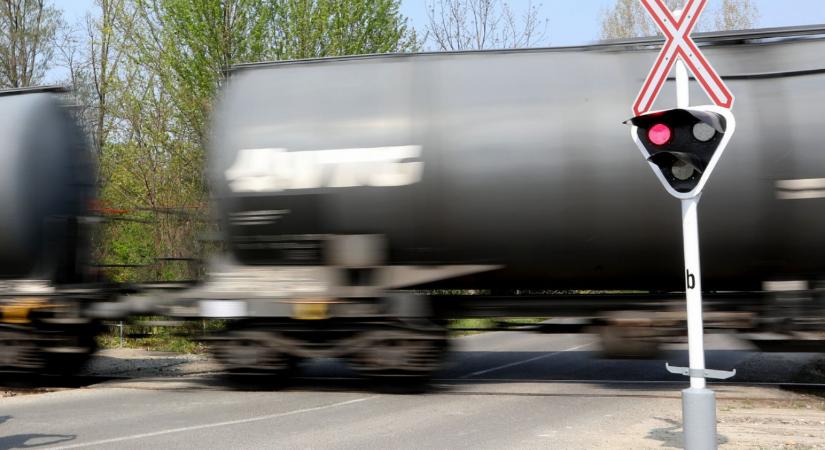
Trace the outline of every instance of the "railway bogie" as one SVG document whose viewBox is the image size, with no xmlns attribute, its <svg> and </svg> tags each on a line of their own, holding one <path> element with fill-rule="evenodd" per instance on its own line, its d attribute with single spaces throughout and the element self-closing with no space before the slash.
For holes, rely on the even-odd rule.
<svg viewBox="0 0 825 450">
<path fill-rule="evenodd" d="M 16 297 L 0 299 L 0 310 L 3 314 L 0 318 L 0 371 L 28 371 L 42 374 L 63 375 L 76 373 L 82 368 L 97 348 L 96 337 L 101 331 L 102 326 L 99 321 L 84 314 L 84 302 L 69 297 L 48 296 L 44 297 Z"/>
<path fill-rule="evenodd" d="M 225 331 L 210 336 L 207 340 L 216 358 L 231 374 L 246 373 L 268 373 L 282 376 L 294 374 L 300 361 L 317 358 L 336 358 L 350 363 L 353 368 L 365 375 L 383 377 L 427 378 L 441 366 L 447 350 L 447 331 L 445 327 L 431 322 L 407 323 L 398 320 L 362 319 L 341 319 L 310 323 L 293 320 L 246 320 L 231 322 Z"/>
</svg>

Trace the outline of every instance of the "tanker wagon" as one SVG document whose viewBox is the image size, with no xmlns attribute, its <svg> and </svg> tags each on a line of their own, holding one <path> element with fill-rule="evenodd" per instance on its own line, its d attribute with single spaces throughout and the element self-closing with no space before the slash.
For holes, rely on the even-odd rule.
<svg viewBox="0 0 825 450">
<path fill-rule="evenodd" d="M 432 292 L 447 293 L 470 289 L 479 294 L 525 290 L 633 290 L 663 292 L 683 290 L 679 205 L 664 192 L 641 159 L 623 122 L 631 116 L 631 105 L 662 42 L 655 39 L 640 39 L 580 47 L 472 52 L 375 55 L 252 64 L 235 67 L 216 104 L 207 171 L 228 253 L 204 283 L 175 306 L 176 314 L 231 319 L 226 333 L 214 339 L 215 353 L 231 370 L 288 370 L 305 357 L 343 357 L 367 374 L 425 376 L 437 368 L 446 347 L 446 327 L 433 316 Z M 759 291 L 767 281 L 819 280 L 825 271 L 825 150 L 821 133 L 825 114 L 825 34 L 821 27 L 703 35 L 697 39 L 737 97 L 735 111 L 739 129 L 705 192 L 701 232 L 704 284 L 709 292 Z M 654 109 L 670 108 L 675 100 L 664 94 Z M 695 85 L 692 99 L 706 98 Z"/>
<path fill-rule="evenodd" d="M 88 316 L 85 311 L 98 300 L 103 300 L 102 291 L 94 285 L 90 269 L 89 228 L 91 221 L 88 206 L 95 192 L 95 175 L 91 154 L 82 130 L 61 98 L 63 88 L 38 87 L 0 91 L 0 371 L 31 371 L 39 373 L 71 373 L 80 367 L 95 348 L 94 338 L 99 326 L 98 321 Z"/>
</svg>

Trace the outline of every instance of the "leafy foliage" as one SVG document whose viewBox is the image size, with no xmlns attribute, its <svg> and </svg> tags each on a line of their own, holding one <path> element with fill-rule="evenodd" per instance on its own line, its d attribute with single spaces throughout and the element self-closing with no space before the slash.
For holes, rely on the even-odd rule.
<svg viewBox="0 0 825 450">
<path fill-rule="evenodd" d="M 274 59 L 298 59 L 318 57 L 414 51 L 418 48 L 415 32 L 408 24 L 407 18 L 400 14 L 400 0 L 283 0 L 272 3 L 273 55 Z"/>
<path fill-rule="evenodd" d="M 203 170 L 213 99 L 234 64 L 271 59 L 285 59 L 415 50 L 416 37 L 399 11 L 400 0 L 98 0 L 99 15 L 86 21 L 89 40 L 86 66 L 79 65 L 76 83 L 86 95 L 87 117 L 99 143 L 102 203 L 125 213 L 112 219 L 99 238 L 100 258 L 107 265 L 149 265 L 145 268 L 117 267 L 108 270 L 118 280 L 193 278 L 199 274 L 191 264 L 158 263 L 156 258 L 203 258 L 209 247 L 197 238 L 215 229 L 209 222 L 207 190 Z"/>
<path fill-rule="evenodd" d="M 0 66 L 0 87 L 20 88 L 38 84 L 43 78 L 53 58 L 57 33 L 63 22 L 61 12 L 43 0 L 4 0 L 0 5 Z"/>
</svg>

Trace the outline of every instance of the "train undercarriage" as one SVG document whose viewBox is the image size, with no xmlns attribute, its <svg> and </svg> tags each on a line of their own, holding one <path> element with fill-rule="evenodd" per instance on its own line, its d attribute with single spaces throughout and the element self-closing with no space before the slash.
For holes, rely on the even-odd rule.
<svg viewBox="0 0 825 450">
<path fill-rule="evenodd" d="M 173 296 L 161 314 L 188 319 L 225 319 L 228 328 L 207 338 L 217 359 L 232 373 L 262 373 L 291 375 L 302 360 L 317 358 L 340 358 L 364 375 L 418 378 L 426 378 L 440 368 L 448 349 L 448 323 L 455 319 L 543 318 L 542 322 L 514 327 L 505 324 L 493 329 L 557 333 L 592 333 L 600 335 L 602 356 L 613 358 L 656 358 L 664 346 L 686 342 L 686 321 L 684 293 L 590 293 L 547 291 L 538 294 L 528 291 L 436 291 L 392 289 L 370 284 L 334 284 L 351 278 L 343 275 L 352 269 L 336 267 L 237 267 L 225 270 L 198 287 Z M 825 351 L 825 290 L 807 285 L 791 290 L 767 290 L 752 292 L 707 292 L 705 304 L 705 329 L 710 333 L 731 333 L 752 342 L 756 348 L 771 351 Z M 376 267 L 371 279 L 387 279 Z"/>
<path fill-rule="evenodd" d="M 686 331 L 683 293 L 590 293 L 471 291 L 433 291 L 389 290 L 376 297 L 376 289 L 359 289 L 365 296 L 331 297 L 318 292 L 300 295 L 281 288 L 277 296 L 242 276 L 230 285 L 252 287 L 253 291 L 228 290 L 209 283 L 165 289 L 151 286 L 125 297 L 99 286 L 73 290 L 49 288 L 46 284 L 27 282 L 5 287 L 0 302 L 0 371 L 22 371 L 47 374 L 69 374 L 77 372 L 96 349 L 95 337 L 103 330 L 102 320 L 142 315 L 162 315 L 178 320 L 222 319 L 226 326 L 204 338 L 215 357 L 232 374 L 265 374 L 283 377 L 292 376 L 302 361 L 318 358 L 339 358 L 364 376 L 426 380 L 442 366 L 449 349 L 449 322 L 454 319 L 543 318 L 542 322 L 515 326 L 505 321 L 487 330 L 513 330 L 544 333 L 593 333 L 600 336 L 602 355 L 611 358 L 655 358 L 665 345 L 685 342 Z M 749 292 L 706 293 L 705 326 L 708 333 L 729 333 L 750 342 L 760 351 L 825 352 L 825 288 L 804 286 L 799 289 Z M 303 279 L 299 286 L 312 285 Z"/>
<path fill-rule="evenodd" d="M 97 318 L 91 317 L 86 313 L 86 308 L 94 298 L 89 298 L 87 293 L 57 293 L 41 285 L 40 293 L 35 289 L 28 289 L 29 292 L 7 292 L 0 300 L 0 371 L 9 372 L 19 371 L 47 375 L 68 375 L 78 372 L 97 349 L 96 337 L 102 330 L 102 324 Z"/>
<path fill-rule="evenodd" d="M 235 374 L 254 374 L 264 372 L 281 375 L 291 375 L 302 360 L 318 358 L 336 358 L 346 361 L 357 371 L 366 376 L 426 379 L 440 367 L 445 357 L 448 346 L 447 327 L 428 321 L 415 322 L 372 319 L 368 321 L 336 320 L 309 323 L 289 320 L 274 321 L 246 320 L 234 322 L 224 331 L 208 338 L 213 353 L 229 372 Z"/>
</svg>

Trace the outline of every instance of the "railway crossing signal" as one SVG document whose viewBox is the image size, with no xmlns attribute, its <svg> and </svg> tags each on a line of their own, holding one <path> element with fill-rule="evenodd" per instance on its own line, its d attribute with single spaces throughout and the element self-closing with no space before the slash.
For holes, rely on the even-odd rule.
<svg viewBox="0 0 825 450">
<path fill-rule="evenodd" d="M 735 118 L 729 110 L 712 106 L 691 108 L 679 108 L 657 112 L 635 117 L 626 122 L 633 126 L 632 137 L 665 189 L 674 197 L 684 199 L 698 196 L 701 192 L 735 131 Z"/>
<path fill-rule="evenodd" d="M 669 372 L 690 376 L 690 388 L 682 391 L 684 443 L 687 450 L 716 449 L 716 413 L 715 394 L 706 387 L 706 378 L 731 378 L 736 372 L 706 370 L 704 356 L 701 277 L 699 252 L 698 205 L 704 187 L 735 131 L 735 118 L 729 109 L 735 99 L 689 36 L 708 0 L 688 0 L 684 9 L 672 14 L 661 0 L 640 0 L 668 39 L 633 106 L 635 117 L 627 121 L 632 127 L 631 136 L 668 193 L 681 200 L 682 208 L 689 357 L 689 367 L 675 367 L 665 364 Z M 651 107 L 675 64 L 676 71 L 677 109 L 648 113 Z M 716 105 L 690 107 L 688 67 Z"/>
</svg>

